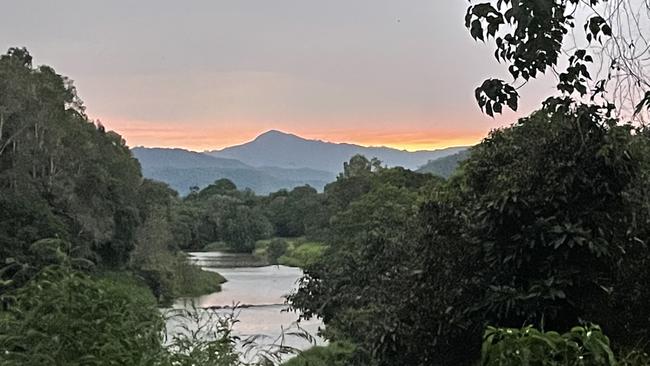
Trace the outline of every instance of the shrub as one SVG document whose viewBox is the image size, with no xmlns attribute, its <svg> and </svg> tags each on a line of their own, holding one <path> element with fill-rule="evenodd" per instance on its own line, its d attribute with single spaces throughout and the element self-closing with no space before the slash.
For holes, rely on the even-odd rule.
<svg viewBox="0 0 650 366">
<path fill-rule="evenodd" d="M 650 366 L 650 356 L 648 353 L 638 350 L 632 350 L 620 358 L 619 362 L 619 366 Z"/>
<path fill-rule="evenodd" d="M 281 239 L 276 239 L 271 241 L 268 246 L 266 250 L 266 254 L 268 262 L 272 264 L 278 264 L 278 259 L 282 256 L 287 252 L 288 246 L 287 242 Z"/>
<path fill-rule="evenodd" d="M 614 354 L 610 347 L 609 340 L 597 326 L 575 327 L 569 332 L 561 335 L 553 331 L 544 333 L 529 326 L 522 329 L 503 329 L 488 327 L 485 333 L 482 351 L 482 366 L 505 366 L 524 365 L 539 366 L 574 365 L 612 366 L 617 364 Z"/>
<path fill-rule="evenodd" d="M 237 321 L 234 313 L 222 315 L 213 310 L 205 310 L 193 308 L 176 310 L 170 315 L 177 320 L 179 325 L 170 336 L 167 348 L 169 352 L 167 362 L 164 366 L 193 366 L 197 365 L 206 366 L 231 366 L 244 365 L 240 360 L 240 355 L 236 349 L 236 342 L 240 339 L 232 334 L 234 325 Z"/>
<path fill-rule="evenodd" d="M 597 366 L 609 366 L 626 365 L 635 366 L 650 365 L 650 360 L 647 355 L 641 352 L 631 352 L 619 362 L 610 346 L 610 342 L 597 325 L 573 327 L 568 333 L 560 334 L 554 331 L 542 332 L 529 326 L 522 329 L 500 328 L 488 327 L 484 336 L 481 366 L 517 366 L 521 365 L 540 366 L 570 366 L 574 365 Z"/>
<path fill-rule="evenodd" d="M 324 244 L 316 242 L 306 242 L 296 246 L 278 259 L 278 263 L 283 265 L 295 267 L 305 268 L 312 264 L 317 262 L 321 257 L 326 248 Z"/>
<path fill-rule="evenodd" d="M 220 291 L 222 286 L 219 286 L 227 280 L 218 273 L 204 270 L 196 265 L 190 264 L 184 256 L 176 256 L 175 281 L 175 288 L 174 293 L 175 297 L 194 297 L 208 294 Z"/>
<path fill-rule="evenodd" d="M 309 349 L 299 354 L 290 360 L 282 364 L 284 366 L 341 366 L 350 365 L 353 358 L 353 354 L 355 350 L 355 346 L 349 343 L 343 342 L 334 342 L 326 346 L 317 346 Z"/>
<path fill-rule="evenodd" d="M 98 280 L 66 268 L 56 266 L 46 268 L 25 286 L 12 294 L 8 309 L 0 314 L 0 364 L 7 366 L 20 365 L 139 365 L 156 363 L 164 353 L 162 342 L 163 321 L 155 305 L 152 295 L 144 296 L 146 289 L 108 279 Z"/>
</svg>

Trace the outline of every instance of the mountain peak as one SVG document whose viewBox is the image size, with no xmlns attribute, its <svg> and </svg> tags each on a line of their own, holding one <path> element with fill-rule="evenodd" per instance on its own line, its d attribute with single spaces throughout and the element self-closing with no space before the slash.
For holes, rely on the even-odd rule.
<svg viewBox="0 0 650 366">
<path fill-rule="evenodd" d="M 285 132 L 279 130 L 271 129 L 259 135 L 256 139 L 274 137 L 286 137 L 299 138 L 299 137 L 293 134 Z"/>
</svg>

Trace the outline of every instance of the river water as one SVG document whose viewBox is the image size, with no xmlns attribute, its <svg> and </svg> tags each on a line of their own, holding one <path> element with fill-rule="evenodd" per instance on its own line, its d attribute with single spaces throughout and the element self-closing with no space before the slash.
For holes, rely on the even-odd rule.
<svg viewBox="0 0 650 366">
<path fill-rule="evenodd" d="M 192 306 L 205 309 L 211 308 L 222 314 L 232 313 L 232 306 L 238 305 L 236 312 L 238 321 L 234 327 L 235 334 L 243 339 L 250 337 L 256 337 L 259 343 L 267 344 L 278 343 L 283 333 L 282 344 L 300 349 L 306 349 L 314 344 L 300 337 L 285 336 L 297 329 L 298 313 L 288 311 L 284 296 L 296 288 L 298 279 L 303 275 L 302 269 L 283 266 L 266 266 L 253 256 L 248 254 L 236 254 L 220 252 L 189 253 L 191 261 L 205 270 L 218 272 L 228 281 L 222 285 L 222 291 L 192 299 L 180 299 L 174 304 L 174 308 L 188 308 Z M 313 319 L 308 321 L 303 320 L 299 324 L 300 328 L 315 337 L 314 341 L 319 344 L 323 342 L 315 335 L 322 324 L 321 320 Z M 178 326 L 173 323 L 168 323 L 168 327 Z"/>
</svg>

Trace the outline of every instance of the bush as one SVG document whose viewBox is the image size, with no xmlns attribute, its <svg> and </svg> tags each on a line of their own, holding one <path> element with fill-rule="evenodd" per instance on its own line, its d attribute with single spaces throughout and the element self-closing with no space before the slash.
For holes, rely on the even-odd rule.
<svg viewBox="0 0 650 366">
<path fill-rule="evenodd" d="M 554 331 L 542 332 L 529 326 L 522 329 L 516 329 L 488 327 L 484 336 L 481 366 L 517 366 L 521 365 L 540 366 L 561 366 L 574 365 L 603 366 L 632 365 L 637 366 L 650 365 L 650 360 L 645 353 L 637 352 L 632 352 L 619 361 L 610 347 L 610 342 L 597 325 L 575 327 L 562 335 Z"/>
<path fill-rule="evenodd" d="M 12 294 L 8 309 L 0 314 L 0 364 L 7 366 L 18 365 L 140 365 L 156 363 L 163 355 L 162 338 L 164 323 L 155 305 L 155 301 L 145 288 L 108 279 L 94 279 L 86 275 L 61 267 L 48 267 L 26 285 Z"/>
<path fill-rule="evenodd" d="M 620 358 L 619 362 L 619 366 L 650 366 L 650 355 L 643 351 L 636 350 L 632 350 L 624 355 L 624 356 Z"/>
<path fill-rule="evenodd" d="M 601 114 L 595 107 L 569 104 L 551 100 L 544 109 L 506 129 L 494 131 L 479 145 L 472 149 L 471 156 L 462 167 L 463 172 L 451 185 L 455 205 L 467 221 L 463 233 L 468 238 L 466 246 L 473 247 L 482 266 L 477 274 L 485 290 L 471 312 L 492 324 L 507 327 L 531 324 L 552 329 L 566 329 L 583 320 L 600 324 L 618 345 L 628 345 L 649 336 L 650 320 L 642 305 L 650 299 L 648 286 L 650 255 L 647 247 L 650 237 L 647 223 L 650 216 L 650 195 L 647 189 L 650 160 L 648 136 Z"/>
<path fill-rule="evenodd" d="M 540 332 L 530 326 L 522 329 L 501 329 L 489 327 L 485 333 L 482 351 L 482 366 L 517 366 L 521 365 L 544 366 L 577 365 L 610 366 L 617 365 L 614 354 L 610 347 L 609 340 L 597 326 L 575 327 L 569 332 L 561 335 L 556 332 Z"/>
<path fill-rule="evenodd" d="M 222 283 L 226 282 L 225 278 L 216 272 L 207 271 L 195 265 L 188 263 L 187 258 L 178 255 L 177 260 L 175 274 L 175 289 L 174 293 L 175 297 L 195 297 L 220 291 Z"/>
<path fill-rule="evenodd" d="M 287 252 L 288 246 L 287 242 L 281 239 L 273 239 L 268 245 L 266 250 L 266 254 L 268 262 L 272 264 L 278 264 L 278 259 L 282 256 Z"/>
<path fill-rule="evenodd" d="M 307 242 L 296 245 L 284 255 L 278 259 L 278 263 L 283 265 L 295 267 L 305 268 L 311 264 L 317 262 L 321 257 L 326 247 L 325 245 L 317 242 Z"/>
<path fill-rule="evenodd" d="M 176 298 L 181 297 L 195 297 L 221 291 L 220 285 L 226 281 L 219 273 L 206 271 L 199 267 L 189 263 L 187 257 L 181 254 L 160 253 L 157 255 L 151 255 L 147 263 L 135 269 L 136 273 L 144 279 L 146 283 L 160 303 L 164 304 L 168 304 Z"/>
<path fill-rule="evenodd" d="M 219 315 L 216 311 L 193 308 L 189 309 L 179 309 L 174 311 L 172 316 L 178 320 L 180 324 L 170 336 L 169 342 L 167 347 L 169 352 L 167 362 L 162 366 L 245 366 L 240 360 L 240 355 L 236 349 L 236 342 L 240 339 L 233 335 L 233 326 L 237 321 L 234 314 Z"/>
<path fill-rule="evenodd" d="M 313 347 L 299 354 L 290 360 L 282 364 L 282 366 L 344 366 L 352 364 L 353 356 L 355 350 L 355 346 L 349 343 L 343 342 L 334 342 L 326 346 L 319 346 Z"/>
</svg>

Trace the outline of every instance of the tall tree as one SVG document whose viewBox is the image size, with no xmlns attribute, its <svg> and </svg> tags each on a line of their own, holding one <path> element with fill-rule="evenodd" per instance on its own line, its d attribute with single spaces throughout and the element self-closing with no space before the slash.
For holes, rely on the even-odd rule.
<svg viewBox="0 0 650 366">
<path fill-rule="evenodd" d="M 14 264 L 11 270 L 3 271 L 3 277 L 29 273 L 37 269 L 33 265 L 29 248 L 34 241 L 45 238 L 58 238 L 72 243 L 70 250 L 73 257 L 84 257 L 103 265 L 120 267 L 127 263 L 130 251 L 134 248 L 136 228 L 140 221 L 136 200 L 138 188 L 142 182 L 139 164 L 132 156 L 123 139 L 117 133 L 105 131 L 101 124 L 90 121 L 71 81 L 46 66 L 34 67 L 28 50 L 13 47 L 0 60 L 0 216 L 8 219 L 0 224 L 0 236 L 6 240 L 7 245 L 3 245 L 3 262 L 10 259 Z"/>
</svg>

